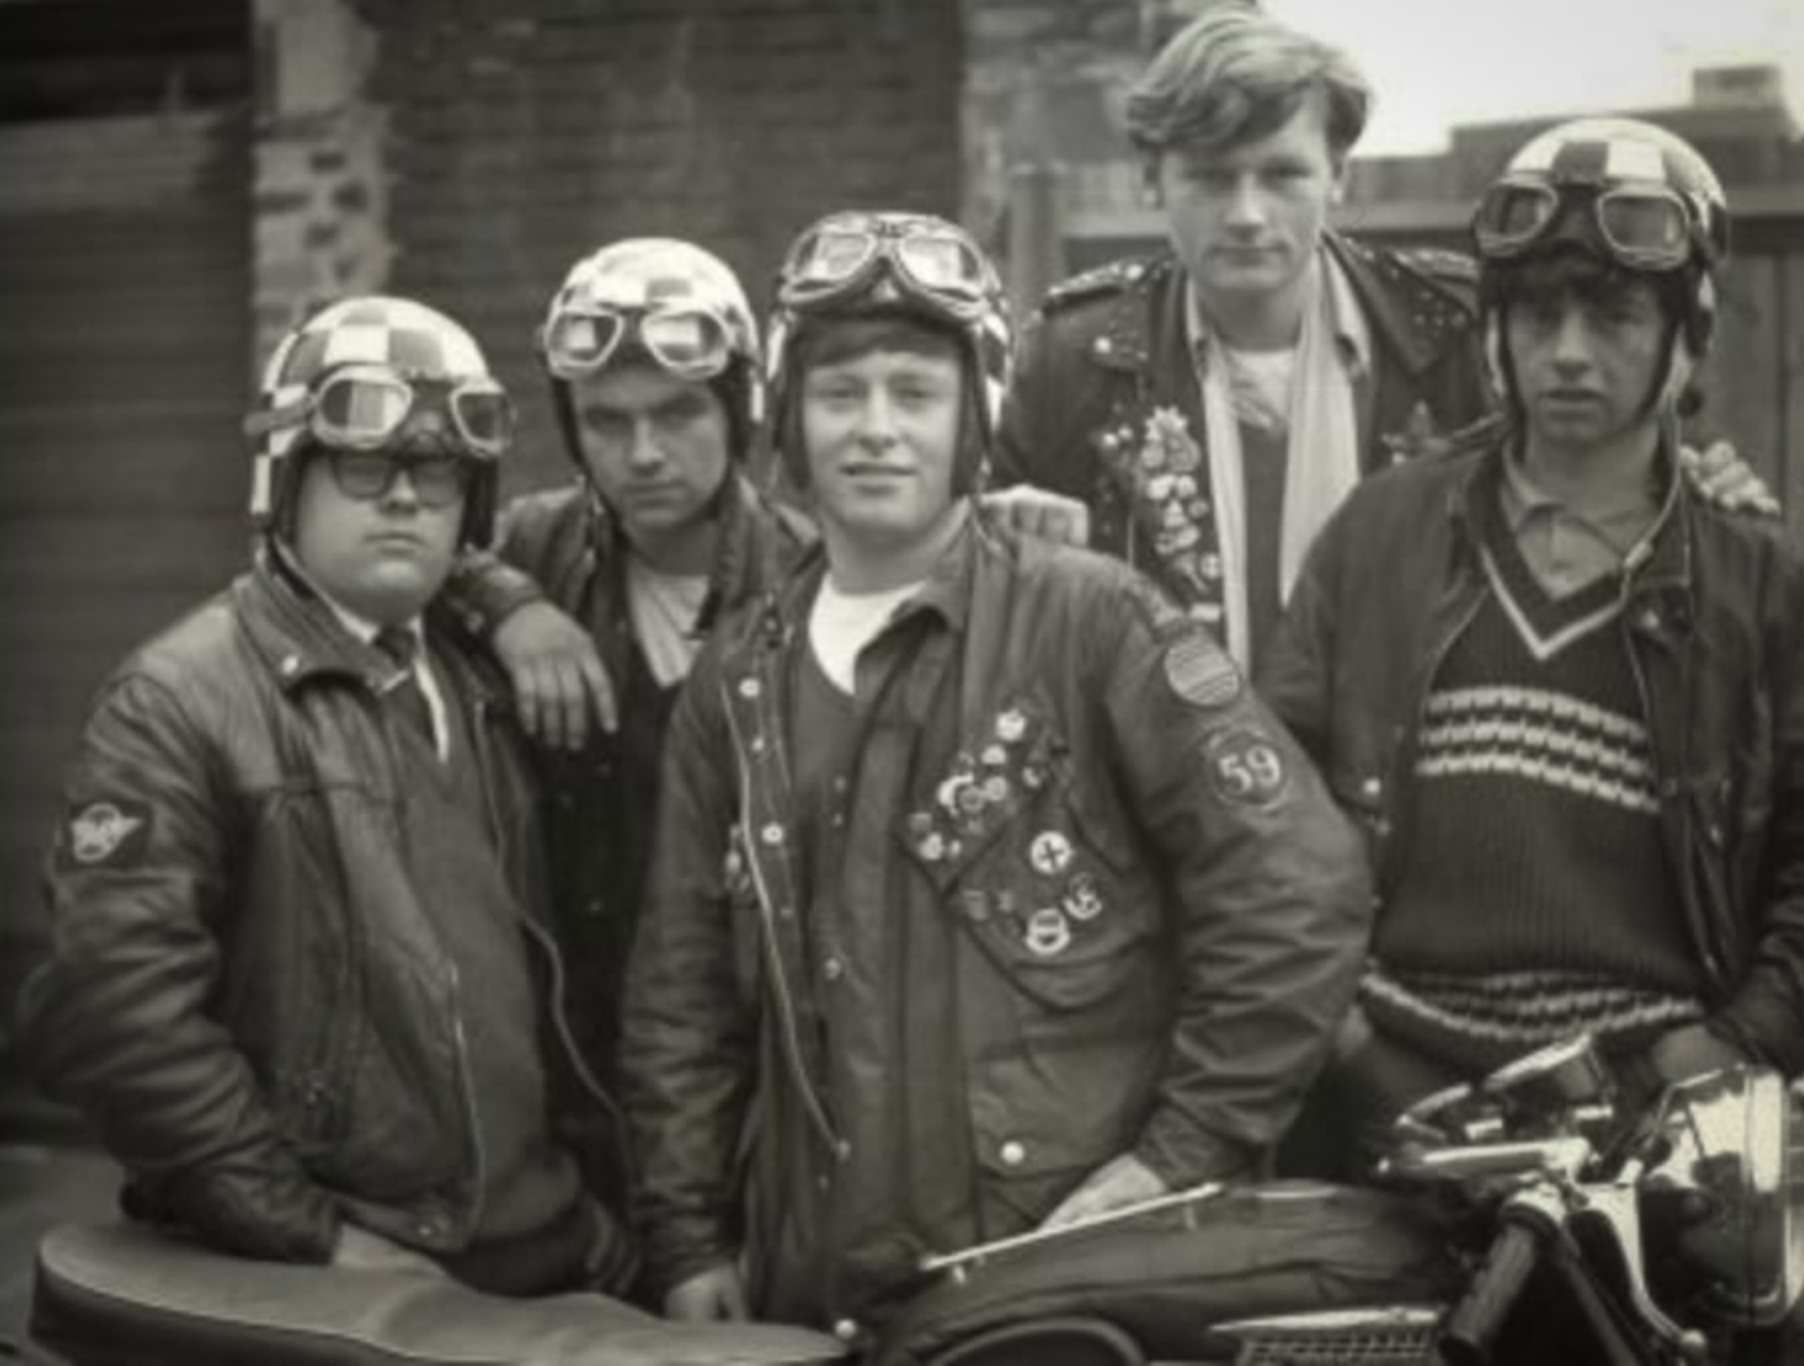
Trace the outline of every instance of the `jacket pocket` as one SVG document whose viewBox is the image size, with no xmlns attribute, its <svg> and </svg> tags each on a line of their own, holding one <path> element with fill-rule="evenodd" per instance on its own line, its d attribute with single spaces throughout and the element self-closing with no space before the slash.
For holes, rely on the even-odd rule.
<svg viewBox="0 0 1804 1366">
<path fill-rule="evenodd" d="M 1046 717 L 1021 702 L 1003 709 L 991 724 L 989 742 L 962 752 L 951 771 L 933 785 L 933 804 L 908 815 L 898 838 L 935 889 L 939 899 L 1011 985 L 1041 1007 L 1063 1012 L 1091 1007 L 1125 990 L 1149 965 L 1148 938 L 1156 921 L 1157 887 L 1141 870 L 1129 837 L 1101 812 L 1086 806 L 1072 785 L 1069 751 Z"/>
</svg>

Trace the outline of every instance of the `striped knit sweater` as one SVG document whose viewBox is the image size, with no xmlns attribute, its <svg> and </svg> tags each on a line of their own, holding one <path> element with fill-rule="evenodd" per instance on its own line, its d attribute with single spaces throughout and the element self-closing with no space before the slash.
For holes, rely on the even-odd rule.
<svg viewBox="0 0 1804 1366">
<path fill-rule="evenodd" d="M 1490 593 L 1442 661 L 1422 708 L 1413 773 L 1413 838 L 1375 930 L 1375 964 L 1362 985 L 1362 1002 L 1377 1027 L 1456 1067 L 1484 1069 L 1582 1029 L 1605 1035 L 1640 1034 L 1701 1017 L 1702 973 L 1691 960 L 1681 906 L 1664 857 L 1651 752 L 1632 664 L 1620 625 L 1621 580 L 1612 575 L 1556 600 L 1542 590 L 1497 515 L 1483 530 Z"/>
</svg>

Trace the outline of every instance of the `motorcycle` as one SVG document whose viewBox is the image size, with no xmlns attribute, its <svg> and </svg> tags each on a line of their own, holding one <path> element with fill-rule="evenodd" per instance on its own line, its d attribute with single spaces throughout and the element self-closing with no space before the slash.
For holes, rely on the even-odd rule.
<svg viewBox="0 0 1804 1366">
<path fill-rule="evenodd" d="M 882 1366 L 989 1366 L 1055 1360 L 1133 1366 L 1155 1356 L 1166 1365 L 1473 1366 L 1523 1361 L 1608 1363 L 1612 1366 L 1705 1366 L 1804 1361 L 1804 1337 L 1795 1321 L 1804 1284 L 1804 1090 L 1767 1069 L 1737 1066 L 1670 1086 L 1648 1105 L 1639 1104 L 1588 1037 L 1532 1053 L 1475 1083 L 1425 1097 L 1397 1120 L 1398 1149 L 1379 1169 L 1379 1192 L 1291 1183 L 1233 1193 L 1205 1187 L 1058 1233 L 1032 1233 L 931 1260 L 940 1282 L 902 1314 L 874 1359 Z M 1116 1262 L 1140 1267 L 1143 1279 L 1098 1287 L 1099 1269 Z"/>
</svg>

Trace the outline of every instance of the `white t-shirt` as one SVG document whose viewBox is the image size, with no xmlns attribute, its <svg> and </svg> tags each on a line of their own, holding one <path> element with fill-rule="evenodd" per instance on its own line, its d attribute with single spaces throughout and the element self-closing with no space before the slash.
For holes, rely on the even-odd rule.
<svg viewBox="0 0 1804 1366">
<path fill-rule="evenodd" d="M 1221 349 L 1226 360 L 1229 383 L 1236 414 L 1240 421 L 1255 429 L 1276 433 L 1286 432 L 1290 424 L 1298 347 L 1267 351 L 1245 351 L 1223 345 Z"/>
<path fill-rule="evenodd" d="M 825 676 L 845 694 L 853 694 L 857 656 L 887 625 L 896 610 L 920 588 L 924 580 L 876 593 L 848 594 L 835 587 L 830 575 L 822 580 L 808 619 L 809 642 Z"/>
<path fill-rule="evenodd" d="M 669 687 L 686 678 L 701 644 L 694 627 L 709 590 L 708 575 L 669 574 L 654 568 L 633 554 L 627 563 L 627 595 L 633 629 L 650 672 L 661 687 Z"/>
</svg>

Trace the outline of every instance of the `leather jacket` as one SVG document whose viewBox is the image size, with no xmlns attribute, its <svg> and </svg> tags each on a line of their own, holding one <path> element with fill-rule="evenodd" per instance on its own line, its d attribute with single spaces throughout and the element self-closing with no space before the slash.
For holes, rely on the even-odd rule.
<svg viewBox="0 0 1804 1366">
<path fill-rule="evenodd" d="M 468 1245 L 482 1181 L 459 1000 L 481 984 L 460 981 L 431 913 L 416 899 L 402 848 L 397 724 L 374 695 L 393 665 L 346 633 L 323 602 L 303 593 L 265 550 L 252 572 L 133 654 L 104 685 L 64 785 L 68 815 L 46 869 L 55 945 L 23 990 L 20 1018 L 27 1053 L 50 1090 L 83 1106 L 128 1174 L 126 1209 L 150 1219 L 182 1221 L 222 1248 L 253 1256 L 323 1262 L 336 1243 L 341 1203 L 356 1200 L 360 1221 L 431 1252 L 454 1253 Z M 522 927 L 547 980 L 562 976 L 549 935 L 535 920 L 545 912 L 543 853 L 534 792 L 500 687 L 450 623 L 428 615 L 436 662 L 453 671 L 473 751 L 504 876 L 529 917 Z M 563 1030 L 554 1001 L 545 1031 Z"/>
<path fill-rule="evenodd" d="M 997 484 L 1029 483 L 1084 501 L 1091 509 L 1091 545 L 1139 567 L 1205 621 L 1219 622 L 1223 606 L 1218 536 L 1211 498 L 1201 392 L 1184 319 L 1188 276 L 1169 253 L 1111 263 L 1055 286 L 1024 332 L 995 455 Z M 1368 475 L 1395 461 L 1444 450 L 1445 434 L 1465 428 L 1491 408 L 1479 347 L 1472 260 L 1437 250 L 1394 251 L 1328 232 L 1323 246 L 1348 281 L 1370 338 L 1369 364 L 1355 370 L 1353 389 L 1361 471 Z M 1197 497 L 1171 496 L 1171 481 L 1146 474 L 1172 440 L 1188 440 Z M 1182 438 L 1170 430 L 1174 417 L 1183 426 Z"/>
<path fill-rule="evenodd" d="M 1639 685 L 1652 751 L 1668 874 L 1680 894 L 1690 939 L 1707 978 L 1710 1025 L 1752 1057 L 1794 1074 L 1804 1066 L 1804 562 L 1775 525 L 1715 510 L 1669 472 L 1668 509 L 1646 559 L 1626 572 L 1620 626 Z M 1371 839 L 1381 904 L 1404 862 L 1411 834 L 1411 772 L 1420 710 L 1438 664 L 1488 592 L 1479 556 L 1474 499 L 1494 497 L 1504 447 L 1494 441 L 1456 458 L 1406 467 L 1360 486 L 1314 545 L 1285 619 L 1259 671 L 1260 690 L 1317 759 L 1341 803 L 1361 821 Z"/>
<path fill-rule="evenodd" d="M 918 1255 L 1028 1228 L 1103 1161 L 1130 1151 L 1173 1187 L 1245 1172 L 1284 1131 L 1350 997 L 1367 936 L 1368 892 L 1356 839 L 1306 762 L 1209 635 L 1118 561 L 1000 533 L 974 517 L 927 584 L 860 657 L 856 761 L 832 798 L 825 866 L 807 856 L 809 821 L 790 777 L 796 721 L 787 701 L 822 560 L 724 628 L 701 657 L 672 722 L 652 886 L 629 978 L 622 1058 L 642 1166 L 643 1223 L 653 1272 L 670 1285 L 746 1250 L 761 1312 L 826 1320 L 861 1311 L 912 1278 Z M 810 888 L 817 865 L 840 882 Z"/>
<path fill-rule="evenodd" d="M 614 734 L 592 730 L 589 744 L 577 755 L 535 747 L 533 756 L 546 792 L 553 903 L 559 938 L 572 974 L 569 995 L 573 1026 L 592 1067 L 610 1086 L 613 1080 L 621 984 L 650 859 L 649 825 L 656 805 L 656 763 L 666 717 L 623 714 Z M 486 634 L 524 603 L 546 598 L 587 629 L 621 701 L 635 650 L 626 583 L 627 546 L 616 520 L 598 507 L 587 483 L 579 481 L 516 498 L 505 508 L 493 552 L 464 557 L 453 595 L 472 627 Z M 765 499 L 743 475 L 732 475 L 721 490 L 719 542 L 697 628 L 704 633 L 737 606 L 765 592 L 814 540 L 813 529 L 799 513 Z"/>
</svg>

